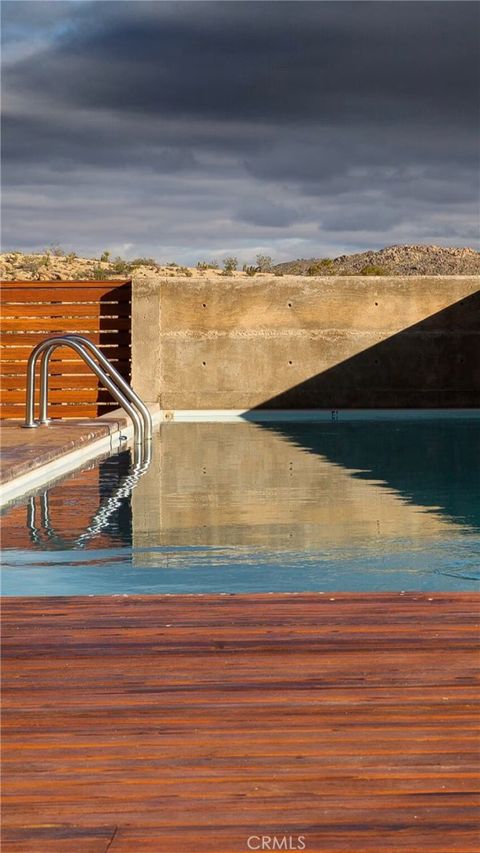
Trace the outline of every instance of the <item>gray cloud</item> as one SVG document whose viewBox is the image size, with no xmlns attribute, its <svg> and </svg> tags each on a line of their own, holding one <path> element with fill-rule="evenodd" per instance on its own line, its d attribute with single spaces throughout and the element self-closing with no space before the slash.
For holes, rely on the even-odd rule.
<svg viewBox="0 0 480 853">
<path fill-rule="evenodd" d="M 243 221 L 261 227 L 276 227 L 283 228 L 301 220 L 301 214 L 296 210 L 283 204 L 272 203 L 262 198 L 254 202 L 250 202 L 238 210 L 236 217 L 239 221 Z"/>
<path fill-rule="evenodd" d="M 4 244 L 34 248 L 56 239 L 88 252 L 111 245 L 131 245 L 128 253 L 176 251 L 180 260 L 194 260 L 199 247 L 207 253 L 225 250 L 246 256 L 260 248 L 281 258 L 297 254 L 329 254 L 392 242 L 429 242 L 433 230 L 442 242 L 475 243 L 478 232 L 476 203 L 479 196 L 477 39 L 479 6 L 468 2 L 242 2 L 39 2 L 3 3 L 7 44 L 4 78 Z"/>
</svg>

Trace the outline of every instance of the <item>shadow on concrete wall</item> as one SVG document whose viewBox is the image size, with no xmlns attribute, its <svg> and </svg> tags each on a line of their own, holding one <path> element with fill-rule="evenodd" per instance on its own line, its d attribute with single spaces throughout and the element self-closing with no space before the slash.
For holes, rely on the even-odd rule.
<svg viewBox="0 0 480 853">
<path fill-rule="evenodd" d="M 256 409 L 323 408 L 333 409 L 370 408 L 448 408 L 480 406 L 480 290 L 414 325 L 264 402 Z M 310 424 L 281 423 L 261 424 L 261 428 L 270 429 L 301 447 L 355 472 L 354 477 L 381 481 L 398 492 L 405 500 L 421 507 L 435 507 L 453 521 L 480 529 L 480 499 L 478 485 L 480 453 L 480 424 L 478 420 L 426 421 L 410 420 L 341 423 L 341 411 L 339 422 Z"/>
<path fill-rule="evenodd" d="M 397 408 L 478 407 L 480 403 L 480 290 L 375 345 L 265 401 L 253 409 L 324 408 Z"/>
<path fill-rule="evenodd" d="M 478 487 L 480 460 L 480 420 L 457 417 L 420 421 L 400 414 L 390 421 L 360 421 L 321 423 L 283 423 L 257 424 L 261 428 L 270 430 L 286 438 L 294 444 L 350 471 L 352 477 L 368 481 L 379 481 L 395 491 L 407 502 L 420 507 L 435 508 L 435 512 L 447 516 L 451 521 L 480 530 L 480 491 Z"/>
</svg>

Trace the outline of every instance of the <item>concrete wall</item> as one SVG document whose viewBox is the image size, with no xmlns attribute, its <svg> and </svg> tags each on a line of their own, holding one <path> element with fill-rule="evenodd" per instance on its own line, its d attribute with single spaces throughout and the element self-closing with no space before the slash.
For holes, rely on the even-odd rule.
<svg viewBox="0 0 480 853">
<path fill-rule="evenodd" d="M 163 409 L 332 408 L 478 406 L 480 401 L 480 279 L 476 277 L 374 277 L 314 278 L 261 276 L 256 278 L 154 279 L 133 283 L 133 385 L 148 402 L 159 402 Z"/>
</svg>

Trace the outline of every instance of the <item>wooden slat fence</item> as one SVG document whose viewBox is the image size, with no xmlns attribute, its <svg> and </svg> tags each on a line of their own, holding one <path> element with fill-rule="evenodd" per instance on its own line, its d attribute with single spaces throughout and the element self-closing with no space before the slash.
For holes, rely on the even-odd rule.
<svg viewBox="0 0 480 853">
<path fill-rule="evenodd" d="M 0 340 L 1 362 L 0 387 L 1 391 L 0 418 L 24 418 L 27 361 L 34 345 L 52 335 L 71 333 L 83 334 L 98 346 L 129 383 L 131 372 L 131 281 L 111 281 L 40 282 L 32 281 L 2 282 L 1 299 L 1 325 Z M 50 418 L 93 417 L 107 413 L 118 406 L 109 393 L 99 385 L 98 380 L 78 355 L 70 349 L 56 349 L 51 362 L 49 402 L 49 414 Z M 37 379 L 36 398 L 38 402 L 39 383 Z"/>
</svg>

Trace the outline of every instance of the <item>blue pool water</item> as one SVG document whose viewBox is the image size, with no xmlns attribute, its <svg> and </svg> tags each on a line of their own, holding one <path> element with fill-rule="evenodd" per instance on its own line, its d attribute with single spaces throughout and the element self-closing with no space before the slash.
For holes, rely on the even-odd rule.
<svg viewBox="0 0 480 853">
<path fill-rule="evenodd" d="M 155 437 L 151 464 L 129 495 L 124 486 L 130 463 L 129 451 L 118 453 L 3 510 L 3 595 L 71 595 L 235 592 L 449 590 L 468 591 L 478 588 L 480 576 L 480 419 L 450 415 L 429 420 L 403 415 L 387 420 L 354 420 L 318 423 L 163 423 Z"/>
</svg>

